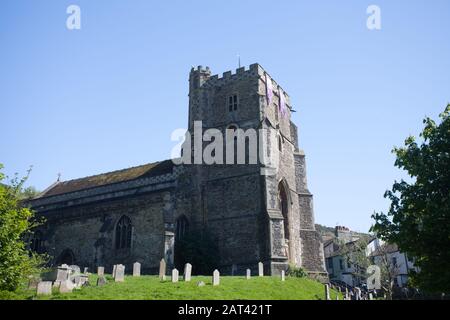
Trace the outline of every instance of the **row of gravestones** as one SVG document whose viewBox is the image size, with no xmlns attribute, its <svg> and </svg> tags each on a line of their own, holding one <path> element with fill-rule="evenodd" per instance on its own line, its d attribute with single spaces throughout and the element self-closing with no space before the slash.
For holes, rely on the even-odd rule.
<svg viewBox="0 0 450 320">
<path fill-rule="evenodd" d="M 360 288 L 356 287 L 355 288 L 355 293 L 354 293 L 346 288 L 345 289 L 344 300 L 365 300 L 368 298 L 369 300 L 373 300 L 373 296 L 370 292 L 367 298 L 363 298 L 362 293 Z M 327 284 L 324 285 L 325 289 L 325 299 L 327 300 L 331 300 L 330 293 L 330 286 Z M 337 294 L 336 296 L 336 300 L 339 300 L 339 294 Z M 339 293 L 342 293 L 340 287 L 338 287 L 338 289 Z"/>
<path fill-rule="evenodd" d="M 183 281 L 187 282 L 191 281 L 192 266 L 190 263 L 186 263 L 184 269 L 184 274 Z M 166 279 L 166 263 L 164 259 L 160 260 L 159 277 L 162 282 Z M 220 273 L 217 269 L 213 271 L 212 282 L 213 286 L 216 286 L 220 284 Z M 175 283 L 179 281 L 179 272 L 176 268 L 172 270 L 171 282 Z M 258 274 L 260 277 L 264 276 L 263 263 L 259 261 L 258 266 Z M 247 280 L 251 278 L 251 270 L 247 268 L 246 273 L 246 278 Z M 281 273 L 281 281 L 285 281 L 285 272 L 284 269 Z M 199 286 L 203 286 L 206 284 L 202 281 L 197 284 Z"/>
<path fill-rule="evenodd" d="M 81 274 L 79 266 L 71 266 L 63 265 L 57 268 L 56 280 L 54 282 L 50 281 L 40 281 L 37 285 L 37 295 L 51 295 L 52 291 L 52 287 L 58 287 L 60 293 L 69 293 L 73 291 L 73 289 L 78 289 L 85 285 L 89 285 L 88 278 L 88 268 L 84 268 L 84 274 Z M 121 264 L 118 264 L 113 266 L 112 276 L 115 282 L 124 282 L 125 276 L 125 266 Z M 107 282 L 104 272 L 104 267 L 99 266 L 97 269 L 98 280 L 97 278 L 97 286 L 104 286 Z M 191 281 L 192 270 L 192 266 L 190 263 L 186 263 L 184 270 L 184 275 L 183 279 L 187 282 Z M 160 260 L 159 277 L 162 282 L 166 279 L 166 263 L 164 259 Z M 138 278 L 141 274 L 141 265 L 138 261 L 133 264 L 133 276 Z M 219 285 L 220 283 L 220 272 L 216 269 L 213 273 L 212 282 L 214 286 Z M 175 283 L 179 281 L 179 272 L 175 267 L 172 271 L 171 281 Z M 260 277 L 264 276 L 263 263 L 259 261 L 258 266 L 258 274 Z M 251 279 L 251 269 L 246 269 L 246 279 Z M 284 269 L 281 273 L 281 281 L 285 281 L 285 272 Z M 198 283 L 199 286 L 204 285 L 203 281 Z"/>
</svg>

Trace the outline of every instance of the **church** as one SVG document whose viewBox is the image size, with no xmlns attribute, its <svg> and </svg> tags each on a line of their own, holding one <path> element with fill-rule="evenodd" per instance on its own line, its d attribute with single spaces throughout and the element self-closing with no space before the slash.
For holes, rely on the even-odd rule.
<svg viewBox="0 0 450 320">
<path fill-rule="evenodd" d="M 322 243 L 314 224 L 313 198 L 307 187 L 305 156 L 299 145 L 297 127 L 291 120 L 292 107 L 289 96 L 259 64 L 252 64 L 248 69 L 241 67 L 234 72 L 228 71 L 220 75 L 212 75 L 208 67 L 192 68 L 189 75 L 189 103 L 188 132 L 193 132 L 195 122 L 202 121 L 203 130 L 214 128 L 224 132 L 231 129 L 269 129 L 276 132 L 276 138 L 268 136 L 259 142 L 263 153 L 270 154 L 277 150 L 277 169 L 274 174 L 262 174 L 263 164 L 188 164 L 167 160 L 68 181 L 57 181 L 28 203 L 38 216 L 43 216 L 46 221 L 34 234 L 29 244 L 34 251 L 48 253 L 52 258 L 52 264 L 75 264 L 95 270 L 98 265 L 112 271 L 112 265 L 122 263 L 129 271 L 134 262 L 140 262 L 144 273 L 155 273 L 163 257 L 170 267 L 177 266 L 176 244 L 189 233 L 209 232 L 220 257 L 216 268 L 223 274 L 244 274 L 248 267 L 256 274 L 258 262 L 263 262 L 265 274 L 275 275 L 291 266 L 302 267 L 312 278 L 327 279 Z"/>
</svg>

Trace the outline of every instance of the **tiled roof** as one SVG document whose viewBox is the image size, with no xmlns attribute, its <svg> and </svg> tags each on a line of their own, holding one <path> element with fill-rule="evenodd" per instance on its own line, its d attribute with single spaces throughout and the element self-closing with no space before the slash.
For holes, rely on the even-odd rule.
<svg viewBox="0 0 450 320">
<path fill-rule="evenodd" d="M 140 178 L 156 176 L 172 172 L 173 164 L 172 160 L 164 160 L 166 161 L 157 162 L 129 168 L 77 179 L 66 181 L 56 183 L 47 190 L 42 193 L 38 198 L 46 197 L 68 193 L 82 190 L 112 184 L 128 181 Z"/>
</svg>

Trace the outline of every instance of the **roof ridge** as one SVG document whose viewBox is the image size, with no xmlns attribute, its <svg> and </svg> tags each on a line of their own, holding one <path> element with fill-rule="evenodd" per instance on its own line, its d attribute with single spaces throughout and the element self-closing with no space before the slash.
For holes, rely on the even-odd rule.
<svg viewBox="0 0 450 320">
<path fill-rule="evenodd" d="M 96 177 L 103 175 L 109 174 L 122 172 L 128 170 L 146 166 L 151 165 L 155 165 L 163 162 L 168 160 L 160 160 L 162 161 L 157 161 L 144 164 L 130 167 L 117 170 L 110 171 L 92 175 L 78 178 L 62 181 L 58 182 L 61 184 L 67 183 L 79 180 L 91 178 Z"/>
</svg>

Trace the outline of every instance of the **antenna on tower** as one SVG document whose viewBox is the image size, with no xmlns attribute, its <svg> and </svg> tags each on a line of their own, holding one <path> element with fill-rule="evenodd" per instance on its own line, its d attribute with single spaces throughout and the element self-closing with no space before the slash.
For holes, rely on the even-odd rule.
<svg viewBox="0 0 450 320">
<path fill-rule="evenodd" d="M 60 182 L 61 180 L 61 173 L 58 173 L 57 176 L 57 182 Z"/>
</svg>

